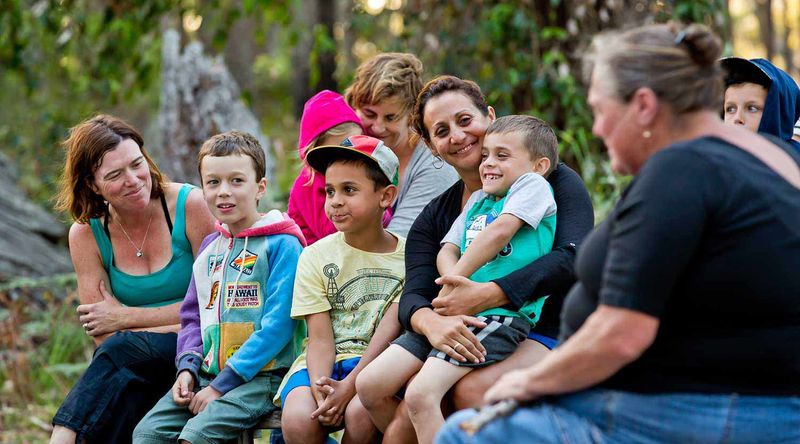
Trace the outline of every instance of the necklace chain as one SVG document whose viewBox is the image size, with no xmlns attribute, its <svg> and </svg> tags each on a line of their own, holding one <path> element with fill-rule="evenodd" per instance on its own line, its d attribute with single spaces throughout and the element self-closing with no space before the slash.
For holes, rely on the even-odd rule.
<svg viewBox="0 0 800 444">
<path fill-rule="evenodd" d="M 121 222 L 119 215 L 115 221 L 120 227 L 124 235 L 131 244 L 136 250 L 136 258 L 143 258 L 143 249 L 145 245 L 147 237 L 149 233 L 149 229 L 152 221 L 152 205 L 150 208 L 150 215 L 147 226 L 145 234 L 143 238 L 141 246 L 139 247 L 133 242 L 130 236 L 129 236 Z"/>
</svg>

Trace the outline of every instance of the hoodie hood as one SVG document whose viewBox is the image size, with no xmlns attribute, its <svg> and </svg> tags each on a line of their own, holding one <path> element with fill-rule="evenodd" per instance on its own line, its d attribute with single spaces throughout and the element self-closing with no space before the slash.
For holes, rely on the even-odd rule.
<svg viewBox="0 0 800 444">
<path fill-rule="evenodd" d="M 363 131 L 364 127 L 359 117 L 346 101 L 342 95 L 329 90 L 323 90 L 312 97 L 305 104 L 301 118 L 298 142 L 298 152 L 300 159 L 305 159 L 305 150 L 315 139 L 329 130 L 343 123 L 350 122 L 357 124 Z"/>
<path fill-rule="evenodd" d="M 297 238 L 304 248 L 306 245 L 306 240 L 300 228 L 288 215 L 277 210 L 272 210 L 267 213 L 262 215 L 251 227 L 241 231 L 236 236 L 232 236 L 227 225 L 217 221 L 215 223 L 215 230 L 220 233 L 222 237 L 229 238 L 242 238 L 283 234 L 291 235 Z"/>
<path fill-rule="evenodd" d="M 764 110 L 758 131 L 764 133 L 773 135 L 793 145 L 796 149 L 800 150 L 800 143 L 792 140 L 794 123 L 800 118 L 800 89 L 795 81 L 785 72 L 763 58 L 749 60 L 760 69 L 771 79 L 771 86 L 769 87 Z"/>
</svg>

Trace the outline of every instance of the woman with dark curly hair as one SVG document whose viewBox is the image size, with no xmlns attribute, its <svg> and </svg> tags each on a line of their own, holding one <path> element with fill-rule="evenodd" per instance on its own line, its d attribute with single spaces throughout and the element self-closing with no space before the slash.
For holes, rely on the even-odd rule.
<svg viewBox="0 0 800 444">
<path fill-rule="evenodd" d="M 513 354 L 503 361 L 470 373 L 455 386 L 453 399 L 457 409 L 478 406 L 485 391 L 497 378 L 511 370 L 526 367 L 544 358 L 556 342 L 561 304 L 574 279 L 572 266 L 577 246 L 593 226 L 593 212 L 588 193 L 579 176 L 565 164 L 560 162 L 548 177 L 559 212 L 552 251 L 524 267 L 501 278 L 482 283 L 458 276 L 439 276 L 436 261 L 441 242 L 462 210 L 470 195 L 482 187 L 479 168 L 482 158 L 483 143 L 489 124 L 495 120 L 494 109 L 490 107 L 477 84 L 451 76 L 440 76 L 427 83 L 420 92 L 413 113 L 413 127 L 430 148 L 457 171 L 461 180 L 430 202 L 421 213 L 410 230 L 406 245 L 406 282 L 399 306 L 400 321 L 409 333 L 394 343 L 361 373 L 357 382 L 359 396 L 388 442 L 403 442 L 416 440 L 405 406 L 394 394 L 420 369 L 432 346 L 447 353 L 453 359 L 475 361 L 485 357 L 483 347 L 469 327 L 479 325 L 474 315 L 488 308 L 501 307 L 519 308 L 527 302 L 549 295 L 536 326 Z M 439 297 L 440 283 L 454 285 L 454 291 Z M 410 366 L 399 366 L 398 362 L 415 362 Z M 387 371 L 400 377 L 388 378 Z"/>
</svg>

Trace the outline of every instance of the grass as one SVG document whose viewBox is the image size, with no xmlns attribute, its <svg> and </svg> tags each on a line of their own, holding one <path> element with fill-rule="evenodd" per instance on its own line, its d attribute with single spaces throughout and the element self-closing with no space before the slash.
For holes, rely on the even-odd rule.
<svg viewBox="0 0 800 444">
<path fill-rule="evenodd" d="M 83 331 L 78 322 L 75 309 L 78 303 L 73 275 L 61 275 L 39 280 L 19 280 L 0 286 L 0 443 L 23 443 L 46 442 L 50 431 L 50 421 L 61 401 L 88 364 L 93 348 L 93 343 Z"/>
<path fill-rule="evenodd" d="M 93 343 L 80 326 L 75 310 L 78 304 L 78 300 L 74 275 L 70 274 L 35 280 L 21 279 L 0 286 L 0 444 L 23 444 L 47 442 L 52 429 L 51 420 L 67 393 L 89 364 L 94 348 Z M 268 443 L 268 434 L 264 432 L 264 437 L 256 439 L 257 443 Z"/>
</svg>

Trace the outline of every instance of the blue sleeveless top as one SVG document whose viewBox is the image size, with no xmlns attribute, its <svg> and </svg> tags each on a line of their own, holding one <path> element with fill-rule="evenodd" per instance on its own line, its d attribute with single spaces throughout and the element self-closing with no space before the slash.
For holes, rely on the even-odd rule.
<svg viewBox="0 0 800 444">
<path fill-rule="evenodd" d="M 141 307 L 154 307 L 166 305 L 182 301 L 188 288 L 192 273 L 192 267 L 194 260 L 191 245 L 185 234 L 185 202 L 189 192 L 195 187 L 190 184 L 183 184 L 179 192 L 176 204 L 175 220 L 171 237 L 172 256 L 169 262 L 161 269 L 153 273 L 145 275 L 131 275 L 121 271 L 114 266 L 112 245 L 99 218 L 90 218 L 90 225 L 101 255 L 104 267 L 109 277 L 111 290 L 114 296 L 122 303 L 128 306 Z"/>
</svg>

